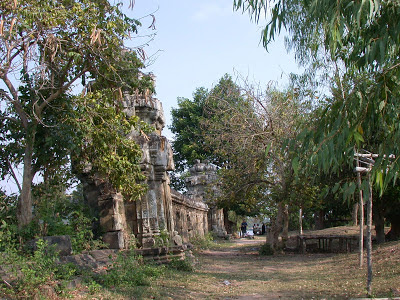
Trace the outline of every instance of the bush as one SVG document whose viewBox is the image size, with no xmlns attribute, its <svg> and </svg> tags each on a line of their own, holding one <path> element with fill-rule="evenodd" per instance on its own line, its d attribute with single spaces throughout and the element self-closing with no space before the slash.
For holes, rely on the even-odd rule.
<svg viewBox="0 0 400 300">
<path fill-rule="evenodd" d="M 194 270 L 193 264 L 186 258 L 184 259 L 173 258 L 169 263 L 168 266 L 170 268 L 178 270 L 178 271 L 193 272 Z"/>
<path fill-rule="evenodd" d="M 155 247 L 161 247 L 168 246 L 169 244 L 169 234 L 167 230 L 166 229 L 162 229 L 164 230 L 161 230 L 159 235 L 155 236 Z"/>
<path fill-rule="evenodd" d="M 264 244 L 263 244 L 259 250 L 259 254 L 262 255 L 267 255 L 265 256 L 273 255 L 274 253 L 274 251 L 270 245 L 271 244 L 266 243 Z"/>
<path fill-rule="evenodd" d="M 194 245 L 195 248 L 200 249 L 208 249 L 212 247 L 213 243 L 213 237 L 211 233 L 208 233 L 208 234 L 204 236 L 200 236 L 198 235 L 190 239 L 190 243 Z"/>
<path fill-rule="evenodd" d="M 123 287 L 128 287 L 133 285 L 138 286 L 146 286 L 150 285 L 152 279 L 159 276 L 163 273 L 163 268 L 159 266 L 152 265 L 148 263 L 144 264 L 142 258 L 134 253 L 134 251 L 127 251 L 125 252 L 120 252 L 116 260 L 111 267 L 107 270 L 107 274 L 103 275 L 99 278 L 99 282 L 105 286 L 108 287 L 118 286 Z"/>
<path fill-rule="evenodd" d="M 36 243 L 37 248 L 32 255 L 25 255 L 19 252 L 17 248 L 8 247 L 0 254 L 0 265 L 4 266 L 8 276 L 11 278 L 12 282 L 7 284 L 3 283 L 0 283 L 0 292 L 5 295 L 23 297 L 30 297 L 35 294 L 39 289 L 39 287 L 45 284 L 53 283 L 59 280 L 67 280 L 78 274 L 77 268 L 72 264 L 64 265 L 58 264 L 57 261 L 58 256 L 53 247 L 47 245 L 47 242 L 40 239 Z"/>
</svg>

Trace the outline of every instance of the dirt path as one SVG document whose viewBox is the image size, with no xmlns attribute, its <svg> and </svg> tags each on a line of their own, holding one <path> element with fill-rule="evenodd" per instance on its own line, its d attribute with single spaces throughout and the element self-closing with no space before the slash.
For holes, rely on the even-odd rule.
<svg viewBox="0 0 400 300">
<path fill-rule="evenodd" d="M 300 282 L 295 283 L 299 279 L 296 272 L 303 272 L 300 268 L 299 264 L 304 267 L 315 259 L 315 256 L 313 259 L 298 255 L 272 256 L 267 257 L 258 255 L 259 248 L 264 242 L 265 237 L 256 237 L 256 239 L 238 239 L 228 243 L 219 249 L 208 250 L 204 250 L 198 253 L 199 267 L 195 273 L 179 280 L 180 283 L 170 295 L 170 299 L 275 299 L 310 299 L 308 291 L 301 292 Z M 299 293 L 292 291 L 299 288 Z M 296 265 L 297 271 L 292 269 Z M 299 284 L 297 288 L 292 284 Z M 296 277 L 293 282 L 290 278 Z"/>
<path fill-rule="evenodd" d="M 271 256 L 260 256 L 257 251 L 264 242 L 264 237 L 257 237 L 253 240 L 241 239 L 228 242 L 213 250 L 204 250 L 196 254 L 199 264 L 196 272 L 178 274 L 162 280 L 159 284 L 162 289 L 160 299 L 269 299 L 345 299 L 361 297 L 365 296 L 365 270 L 358 268 L 357 253 L 347 254 L 310 254 L 306 255 L 290 254 Z M 374 267 L 377 273 L 374 278 L 373 287 L 377 295 L 390 296 L 393 290 L 400 288 L 400 259 L 390 260 L 390 255 L 386 255 L 389 260 L 380 266 Z M 389 253 L 400 253 L 400 245 L 396 244 L 396 248 L 385 250 Z"/>
</svg>

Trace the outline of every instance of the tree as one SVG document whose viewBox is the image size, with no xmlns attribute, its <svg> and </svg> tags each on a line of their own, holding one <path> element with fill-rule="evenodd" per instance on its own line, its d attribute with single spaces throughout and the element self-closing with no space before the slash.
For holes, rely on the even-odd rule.
<svg viewBox="0 0 400 300">
<path fill-rule="evenodd" d="M 276 251 L 283 246 L 278 243 L 278 239 L 281 234 L 287 237 L 288 219 L 288 207 L 294 187 L 302 182 L 295 182 L 295 174 L 299 173 L 298 160 L 294 160 L 294 152 L 288 147 L 288 141 L 293 140 L 308 113 L 307 105 L 298 98 L 296 92 L 291 89 L 282 92 L 271 86 L 264 91 L 244 83 L 241 89 L 242 101 L 235 103 L 229 102 L 215 94 L 215 99 L 211 100 L 214 105 L 208 108 L 215 117 L 211 119 L 204 125 L 207 133 L 206 138 L 207 142 L 216 153 L 229 157 L 219 172 L 219 187 L 222 191 L 218 201 L 220 206 L 229 208 L 242 215 L 251 215 L 262 213 L 262 207 L 276 212 L 276 217 L 271 230 L 272 236 L 269 241 Z"/>
<path fill-rule="evenodd" d="M 234 103 L 240 102 L 241 96 L 239 87 L 233 81 L 230 75 L 226 74 L 219 80 L 217 85 L 209 91 L 204 87 L 196 89 L 193 95 L 193 100 L 185 98 L 178 98 L 178 108 L 172 109 L 171 113 L 172 117 L 172 125 L 169 127 L 176 137 L 173 142 L 174 156 L 177 171 L 183 173 L 192 165 L 196 159 L 202 160 L 206 159 L 213 163 L 220 165 L 227 159 L 227 155 L 223 155 L 214 151 L 206 141 L 207 129 L 204 125 L 211 119 L 215 118 L 212 111 L 208 108 L 218 105 L 212 101 L 218 101 L 221 97 L 226 101 Z M 179 189 L 185 186 L 176 177 L 172 184 Z M 220 95 L 215 98 L 216 94 Z"/>
<path fill-rule="evenodd" d="M 333 2 L 328 0 L 316 1 L 301 0 L 285 1 L 250 1 L 234 0 L 234 8 L 249 11 L 257 22 L 262 12 L 270 13 L 270 18 L 263 32 L 263 41 L 266 48 L 284 26 L 290 34 L 287 38 L 287 43 L 295 52 L 300 63 L 315 64 L 320 57 L 321 50 L 328 53 L 332 62 L 338 66 L 346 66 L 341 75 L 336 77 L 333 96 L 327 109 L 332 116 L 320 119 L 327 121 L 319 129 L 314 137 L 317 152 L 322 154 L 319 158 L 326 167 L 333 167 L 338 164 L 332 164 L 331 158 L 335 157 L 335 161 L 341 160 L 351 164 L 352 160 L 343 158 L 343 153 L 351 157 L 351 148 L 356 144 L 360 147 L 366 135 L 381 127 L 385 137 L 377 150 L 380 155 L 372 172 L 372 179 L 380 186 L 381 192 L 397 177 L 398 163 L 393 164 L 383 159 L 384 155 L 399 152 L 398 143 L 399 132 L 396 123 L 398 107 L 398 77 L 400 70 L 398 52 L 400 47 L 398 22 L 399 18 L 398 10 L 400 5 L 397 1 L 341 1 Z M 324 151 L 331 142 L 342 145 L 331 151 Z M 389 168 L 388 172 L 382 174 L 380 170 Z M 338 120 L 337 116 L 343 116 Z"/>
<path fill-rule="evenodd" d="M 174 155 L 174 160 L 177 172 L 184 172 L 189 166 L 193 164 L 195 159 L 206 159 L 211 153 L 204 146 L 203 137 L 200 124 L 201 120 L 204 116 L 204 105 L 209 93 L 207 89 L 203 88 L 198 88 L 193 94 L 193 100 L 185 98 L 178 98 L 178 108 L 174 108 L 171 110 L 172 122 L 170 129 L 175 136 L 173 143 Z"/>
<path fill-rule="evenodd" d="M 249 10 L 258 22 L 260 14 L 263 10 L 270 12 L 271 17 L 263 32 L 263 39 L 265 47 L 273 38 L 275 34 L 280 32 L 282 25 L 290 32 L 289 43 L 300 57 L 305 57 L 305 53 L 310 54 L 312 64 L 318 57 L 318 50 L 322 48 L 329 54 L 332 61 L 345 66 L 343 76 L 337 73 L 331 87 L 332 95 L 324 115 L 320 117 L 317 130 L 304 135 L 307 146 L 313 149 L 314 155 L 310 158 L 311 163 L 317 163 L 320 169 L 326 172 L 337 172 L 343 164 L 353 165 L 354 149 L 369 145 L 365 141 L 376 138 L 380 141 L 377 151 L 373 151 L 378 155 L 372 169 L 359 188 L 363 187 L 368 200 L 368 212 L 372 210 L 372 186 L 368 183 L 373 180 L 382 194 L 390 184 L 396 181 L 400 167 L 397 159 L 393 162 L 388 159 L 390 155 L 399 153 L 399 129 L 398 125 L 399 97 L 398 79 L 400 74 L 399 51 L 400 44 L 399 37 L 400 29 L 398 25 L 400 4 L 398 1 L 331 1 L 327 0 L 315 1 L 303 0 L 283 1 L 250 1 L 234 0 L 234 7 Z M 367 291 L 370 296 L 372 275 L 371 260 L 371 247 L 368 246 L 368 276 Z M 372 217 L 368 214 L 368 228 L 370 228 Z M 315 40 L 324 40 L 320 45 Z M 354 193 L 355 187 L 348 190 Z M 368 237 L 368 244 L 371 245 L 371 241 Z M 378 133 L 379 137 L 373 136 Z"/>
<path fill-rule="evenodd" d="M 120 9 L 120 4 L 114 5 L 105 0 L 71 0 L 48 1 L 16 0 L 0 3 L 0 78 L 4 87 L 1 91 L 1 101 L 5 104 L 2 108 L 0 120 L 2 124 L 2 143 L 9 145 L 10 153 L 2 152 L 3 178 L 5 173 L 13 174 L 13 168 L 22 165 L 23 175 L 19 203 L 18 218 L 19 226 L 27 225 L 32 219 L 32 182 L 35 175 L 42 170 L 56 169 L 62 159 L 66 157 L 66 136 L 57 136 L 64 109 L 68 106 L 73 107 L 71 100 L 72 89 L 81 79 L 84 86 L 89 79 L 105 89 L 109 88 L 113 95 L 122 95 L 122 91 L 129 88 L 143 90 L 151 87 L 148 77 L 139 78 L 138 73 L 143 64 L 132 50 L 125 47 L 123 41 L 135 32 L 140 23 L 124 15 Z M 96 100 L 101 107 L 103 101 L 109 99 L 111 93 L 104 93 Z M 53 124 L 50 119 L 56 121 L 58 126 Z M 45 158 L 50 154 L 54 159 Z M 125 76 L 129 71 L 132 76 Z"/>
</svg>

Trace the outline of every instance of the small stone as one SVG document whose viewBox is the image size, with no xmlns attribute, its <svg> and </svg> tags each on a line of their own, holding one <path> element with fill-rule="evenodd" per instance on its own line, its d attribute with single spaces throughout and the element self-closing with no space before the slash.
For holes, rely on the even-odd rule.
<svg viewBox="0 0 400 300">
<path fill-rule="evenodd" d="M 182 246 L 183 243 L 182 238 L 180 235 L 175 235 L 173 238 L 173 240 L 174 244 L 178 246 Z"/>
<path fill-rule="evenodd" d="M 227 286 L 231 284 L 231 282 L 227 280 L 225 280 L 224 279 L 223 284 Z"/>
</svg>

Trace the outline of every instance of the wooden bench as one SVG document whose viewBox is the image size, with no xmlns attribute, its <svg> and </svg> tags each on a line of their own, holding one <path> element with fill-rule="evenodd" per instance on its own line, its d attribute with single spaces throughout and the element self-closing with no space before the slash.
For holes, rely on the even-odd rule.
<svg viewBox="0 0 400 300">
<path fill-rule="evenodd" d="M 323 252 L 350 252 L 356 250 L 358 245 L 358 241 L 359 237 L 350 235 L 324 235 L 326 236 L 318 235 L 297 235 L 297 249 L 302 253 L 310 252 L 314 251 Z"/>
</svg>

